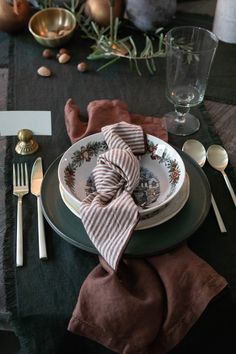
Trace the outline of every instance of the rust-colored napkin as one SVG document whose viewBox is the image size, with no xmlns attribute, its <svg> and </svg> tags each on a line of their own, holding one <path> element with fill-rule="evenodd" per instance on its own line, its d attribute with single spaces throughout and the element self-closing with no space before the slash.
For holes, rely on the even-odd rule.
<svg viewBox="0 0 236 354">
<path fill-rule="evenodd" d="M 85 123 L 80 120 L 80 108 L 69 98 L 65 106 L 65 122 L 68 134 L 72 144 L 84 137 L 101 131 L 101 128 L 108 125 L 124 121 L 128 123 L 140 125 L 146 134 L 150 134 L 158 137 L 165 141 L 169 140 L 164 120 L 156 117 L 144 116 L 129 112 L 126 104 L 118 100 L 97 100 L 90 102 L 87 108 L 88 114 L 88 123 Z"/>
<path fill-rule="evenodd" d="M 75 334 L 82 335 L 103 345 L 117 353 L 128 354 L 165 354 L 181 341 L 186 334 L 201 315 L 210 301 L 226 287 L 227 281 L 185 245 L 159 256 L 142 259 L 122 259 L 116 272 L 100 257 L 100 264 L 88 275 L 81 288 L 78 299 L 69 323 L 68 329 Z M 79 121 L 79 108 L 69 99 L 65 107 L 65 120 L 68 133 L 72 143 L 87 135 L 100 131 L 103 126 L 121 121 L 142 125 L 145 132 L 167 139 L 167 134 L 161 119 L 130 114 L 126 105 L 118 100 L 104 100 L 91 102 L 88 107 L 88 115 L 89 121 L 87 126 Z"/>
</svg>

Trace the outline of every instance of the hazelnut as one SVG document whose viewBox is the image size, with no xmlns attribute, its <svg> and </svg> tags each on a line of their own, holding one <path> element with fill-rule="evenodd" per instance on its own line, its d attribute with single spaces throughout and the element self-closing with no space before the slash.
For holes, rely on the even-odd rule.
<svg viewBox="0 0 236 354">
<path fill-rule="evenodd" d="M 78 64 L 77 67 L 78 71 L 83 72 L 87 71 L 88 68 L 87 63 L 83 62 L 82 62 Z"/>
<path fill-rule="evenodd" d="M 49 59 L 53 57 L 54 55 L 53 51 L 50 49 L 45 49 L 42 54 L 43 57 Z"/>
<path fill-rule="evenodd" d="M 70 51 L 69 50 L 65 48 L 61 48 L 59 51 L 59 53 L 60 55 L 66 53 L 66 54 L 70 55 Z"/>
</svg>

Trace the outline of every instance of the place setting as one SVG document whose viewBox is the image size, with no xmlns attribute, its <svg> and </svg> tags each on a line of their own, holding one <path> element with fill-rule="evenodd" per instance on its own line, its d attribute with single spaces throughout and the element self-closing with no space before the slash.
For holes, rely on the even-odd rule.
<svg viewBox="0 0 236 354">
<path fill-rule="evenodd" d="M 32 66 L 27 71 L 28 61 L 18 56 L 14 58 L 15 85 L 9 106 L 15 110 L 0 113 L 1 134 L 18 137 L 8 140 L 7 158 L 10 162 L 8 181 L 12 197 L 11 208 L 7 208 L 9 228 L 6 240 L 14 249 L 14 289 L 16 301 L 13 322 L 19 329 L 28 352 L 67 353 L 71 348 L 86 353 L 166 353 L 178 351 L 195 332 L 204 339 L 206 325 L 209 330 L 209 339 L 216 325 L 215 316 L 220 320 L 229 313 L 219 310 L 231 295 L 233 284 L 228 271 L 229 260 L 220 257 L 234 240 L 230 218 L 235 210 L 236 202 L 233 182 L 229 173 L 228 148 L 209 131 L 210 118 L 202 110 L 208 80 L 218 43 L 217 37 L 210 31 L 197 26 L 179 26 L 144 38 L 144 48 L 139 56 L 132 38 L 122 40 L 118 31 L 119 23 L 113 16 L 115 1 L 109 1 L 109 14 L 110 31 L 99 32 L 97 22 L 90 26 L 82 17 L 75 18 L 72 9 L 48 9 L 36 11 L 28 26 L 29 33 L 14 39 L 14 53 L 24 46 L 24 55 L 31 53 Z M 83 26 L 92 37 L 88 43 L 81 35 Z M 128 74 L 125 66 L 129 57 L 129 62 L 138 63 Z M 94 58 L 99 53 L 103 57 L 98 70 Z M 198 351 L 198 337 L 189 343 L 197 343 L 193 350 Z M 226 196 L 225 210 L 220 193 Z M 160 46 L 151 47 L 158 37 Z M 20 66 L 26 75 L 19 82 L 21 75 Z M 28 81 L 27 90 L 21 83 Z M 94 47 L 88 48 L 92 38 Z M 87 64 L 83 71 L 79 64 Z M 85 54 L 89 56 L 90 62 L 85 60 Z M 155 68 L 154 58 L 160 66 Z M 41 50 L 47 44 L 47 51 Z"/>
<path fill-rule="evenodd" d="M 192 253 L 186 245 L 187 239 L 195 233 L 205 221 L 211 205 L 211 190 L 207 177 L 197 162 L 186 151 L 174 147 L 167 142 L 166 128 L 162 118 L 152 118 L 139 115 L 139 124 L 133 124 L 137 116 L 128 112 L 128 106 L 118 100 L 99 100 L 90 102 L 88 108 L 88 122 L 85 128 L 80 120 L 79 109 L 69 98 L 65 106 L 65 122 L 69 138 L 73 139 L 73 144 L 53 161 L 46 171 L 41 188 L 41 200 L 44 217 L 57 235 L 78 248 L 98 256 L 99 263 L 88 275 L 83 283 L 68 324 L 68 330 L 75 334 L 84 336 L 103 344 L 112 350 L 120 352 L 119 345 L 123 345 L 122 337 L 112 345 L 107 342 L 108 336 L 101 337 L 99 327 L 108 328 L 108 318 L 103 308 L 108 306 L 108 298 L 112 300 L 114 294 L 121 299 L 119 307 L 123 314 L 132 319 L 136 296 L 132 296 L 132 302 L 126 283 L 134 286 L 133 271 L 140 281 L 135 293 L 140 285 L 146 294 L 135 315 L 150 318 L 151 314 L 147 309 L 145 300 L 152 292 L 152 306 L 160 308 L 158 319 L 163 318 L 171 328 L 171 324 L 164 314 L 163 301 L 173 292 L 178 294 L 179 302 L 184 292 L 187 297 L 186 308 L 173 306 L 170 317 L 188 316 L 189 310 L 198 301 L 192 294 L 191 289 L 208 283 L 208 276 L 212 279 L 207 299 L 200 298 L 199 309 L 226 286 L 227 282 L 202 260 Z M 153 333 L 153 346 L 157 339 L 164 343 L 168 332 L 159 330 L 163 327 L 155 321 L 149 328 Z M 180 338 L 171 338 L 166 348 L 172 348 L 197 319 L 198 315 L 180 326 Z M 189 279 L 189 287 L 180 283 L 174 272 L 170 272 L 169 267 L 183 271 Z M 138 329 L 136 321 L 126 320 L 129 325 L 123 327 L 122 333 L 129 333 L 130 325 L 134 334 Z M 113 310 L 114 306 L 107 309 L 117 326 L 119 320 Z M 165 285 L 165 295 L 160 290 L 160 279 L 158 273 Z M 78 130 L 76 124 L 82 124 L 77 141 L 74 132 Z M 95 331 L 91 336 L 89 323 L 95 323 Z M 94 294 L 105 294 L 96 298 L 96 307 L 94 304 Z M 99 307 L 99 321 L 94 320 Z M 196 282 L 196 269 L 201 280 Z M 86 303 L 86 314 L 84 313 L 82 304 Z M 154 126 L 156 130 L 156 135 L 151 135 Z M 150 277 L 152 280 L 149 286 L 146 280 Z M 191 265 L 186 272 L 186 262 Z M 119 119 L 122 108 L 123 120 Z M 89 326 L 80 324 L 87 322 Z M 168 300 L 169 307 L 172 301 Z"/>
<path fill-rule="evenodd" d="M 184 241 L 194 233 L 206 218 L 210 207 L 210 188 L 207 178 L 196 162 L 188 155 L 179 149 L 174 148 L 164 140 L 147 133 L 147 152 L 140 160 L 141 172 L 141 184 L 145 186 L 152 185 L 145 188 L 140 185 L 133 194 L 135 199 L 139 205 L 139 220 L 134 230 L 134 234 L 126 248 L 125 254 L 140 256 L 160 253 L 172 248 Z M 94 253 L 98 252 L 87 235 L 81 220 L 80 206 L 86 195 L 94 191 L 91 174 L 96 165 L 97 157 L 106 151 L 107 147 L 102 133 L 97 133 L 84 137 L 76 142 L 61 156 L 56 159 L 47 170 L 42 184 L 41 197 L 44 215 L 51 226 L 61 237 L 80 248 Z M 105 101 L 90 103 L 102 106 Z M 97 122 L 96 113 L 92 118 L 92 123 Z M 106 100 L 105 105 L 112 105 L 112 101 Z M 152 203 L 146 205 L 148 197 Z M 158 131 L 162 135 L 163 127 Z M 117 106 L 122 103 L 114 101 Z"/>
</svg>

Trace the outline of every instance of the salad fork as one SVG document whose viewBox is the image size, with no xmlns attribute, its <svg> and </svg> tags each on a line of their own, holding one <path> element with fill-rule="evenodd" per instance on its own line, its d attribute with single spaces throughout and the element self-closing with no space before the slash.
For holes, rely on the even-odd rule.
<svg viewBox="0 0 236 354">
<path fill-rule="evenodd" d="M 27 165 L 26 163 L 16 163 L 18 164 L 13 164 L 13 194 L 17 196 L 18 197 L 17 208 L 17 224 L 16 247 L 16 266 L 18 267 L 23 266 L 23 235 L 22 212 L 22 200 L 24 195 L 28 194 L 29 190 L 28 174 Z"/>
</svg>

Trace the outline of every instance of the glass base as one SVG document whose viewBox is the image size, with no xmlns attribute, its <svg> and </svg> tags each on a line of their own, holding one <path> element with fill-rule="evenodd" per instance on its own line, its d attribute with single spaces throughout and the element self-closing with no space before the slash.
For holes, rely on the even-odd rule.
<svg viewBox="0 0 236 354">
<path fill-rule="evenodd" d="M 186 113 L 184 122 L 181 122 L 177 120 L 177 115 L 175 112 L 171 112 L 163 116 L 164 117 L 166 122 L 167 130 L 170 133 L 175 135 L 184 136 L 190 135 L 198 131 L 200 127 L 200 121 L 196 117 L 189 113 Z"/>
</svg>

